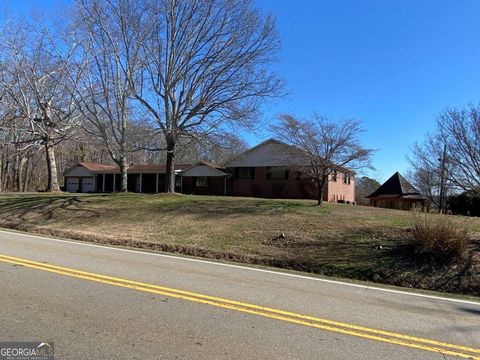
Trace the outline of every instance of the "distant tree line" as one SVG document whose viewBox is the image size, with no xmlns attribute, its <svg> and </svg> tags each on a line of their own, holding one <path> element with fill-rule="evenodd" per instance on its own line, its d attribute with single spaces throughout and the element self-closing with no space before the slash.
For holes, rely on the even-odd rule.
<svg viewBox="0 0 480 360">
<path fill-rule="evenodd" d="M 366 197 L 371 194 L 381 186 L 380 182 L 375 179 L 366 176 L 362 176 L 355 179 L 355 200 L 358 205 L 369 205 L 370 201 Z"/>
<path fill-rule="evenodd" d="M 195 161 L 200 158 L 221 162 L 246 148 L 245 142 L 238 136 L 238 128 L 253 129 L 256 125 L 261 105 L 268 99 L 283 96 L 283 82 L 272 70 L 271 64 L 277 60 L 279 41 L 274 18 L 269 14 L 263 14 L 248 0 L 196 0 L 188 1 L 164 0 L 75 0 L 71 8 L 64 9 L 60 19 L 31 18 L 7 19 L 0 30 L 0 191 L 60 190 L 59 175 L 77 161 L 113 162 L 119 166 L 121 173 L 121 190 L 127 191 L 128 166 L 134 162 L 166 163 L 166 192 L 174 192 L 174 163 Z"/>
</svg>

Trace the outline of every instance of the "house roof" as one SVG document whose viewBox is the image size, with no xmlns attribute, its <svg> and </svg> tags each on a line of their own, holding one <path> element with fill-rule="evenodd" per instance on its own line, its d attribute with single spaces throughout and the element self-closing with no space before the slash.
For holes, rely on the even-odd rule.
<svg viewBox="0 0 480 360">
<path fill-rule="evenodd" d="M 371 194 L 366 197 L 369 198 L 399 198 L 399 197 L 407 199 L 425 199 L 415 187 L 411 184 L 398 172 L 396 172 L 383 184 L 375 191 Z"/>
<path fill-rule="evenodd" d="M 200 160 L 196 165 L 198 165 L 203 164 L 203 165 L 211 167 L 217 169 L 225 169 L 225 167 L 223 165 L 212 163 L 202 160 Z"/>
<path fill-rule="evenodd" d="M 199 161 L 186 167 L 182 169 L 182 172 L 186 171 L 197 166 L 206 166 L 215 169 L 220 170 L 224 170 L 225 168 L 223 165 L 212 163 L 202 160 Z"/>
<path fill-rule="evenodd" d="M 111 165 L 98 163 L 86 162 L 79 162 L 78 165 L 82 166 L 89 170 L 90 171 L 95 173 L 97 172 L 112 171 L 119 167 L 115 166 L 117 165 Z"/>
<path fill-rule="evenodd" d="M 268 144 L 273 144 L 296 151 L 300 150 L 296 148 L 291 145 L 285 143 L 273 138 L 270 138 L 246 150 L 241 153 L 236 155 L 230 159 L 226 162 L 226 167 L 229 167 L 229 164 L 237 160 L 239 160 L 255 150 Z"/>
<path fill-rule="evenodd" d="M 96 174 L 107 173 L 120 173 L 120 168 L 116 165 L 105 164 L 86 162 L 79 162 L 78 165 L 84 167 L 91 172 Z M 166 164 L 142 164 L 140 165 L 131 165 L 128 169 L 129 173 L 166 173 Z M 182 170 L 187 168 L 191 166 L 190 164 L 175 164 L 175 170 Z"/>
<path fill-rule="evenodd" d="M 273 144 L 277 146 L 276 152 L 277 157 L 285 161 L 287 156 L 280 156 L 280 152 L 289 154 L 287 157 L 292 157 L 292 159 L 287 159 L 291 161 L 294 157 L 293 154 L 300 154 L 297 160 L 305 161 L 304 157 L 305 151 L 295 146 L 286 143 L 281 141 L 274 138 L 270 138 L 256 145 L 237 155 L 228 161 L 225 166 L 228 167 L 232 166 L 232 163 L 242 159 L 248 154 L 255 150 L 270 144 Z M 343 172 L 347 172 L 355 175 L 355 171 L 333 164 L 337 169 Z M 302 165 L 300 164 L 294 164 L 297 165 Z"/>
<path fill-rule="evenodd" d="M 145 164 L 141 165 L 131 165 L 128 170 L 129 173 L 162 173 L 166 172 L 166 166 L 163 164 L 160 165 L 156 164 Z M 175 170 L 182 170 L 187 168 L 191 166 L 190 164 L 175 164 Z"/>
<path fill-rule="evenodd" d="M 182 170 L 181 173 L 182 176 L 225 176 L 229 174 L 224 171 L 226 169 L 222 165 L 216 164 L 202 160 Z M 205 168 L 210 168 L 209 172 L 205 172 Z"/>
</svg>

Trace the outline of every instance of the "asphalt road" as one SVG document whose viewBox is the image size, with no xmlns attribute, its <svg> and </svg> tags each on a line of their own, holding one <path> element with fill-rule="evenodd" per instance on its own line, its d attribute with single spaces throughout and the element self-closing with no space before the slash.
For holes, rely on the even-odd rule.
<svg viewBox="0 0 480 360">
<path fill-rule="evenodd" d="M 372 359 L 410 359 L 480 358 L 480 303 L 411 294 L 305 277 L 164 255 L 97 246 L 92 244 L 56 240 L 15 233 L 0 231 L 0 341 L 54 341 L 57 359 Z"/>
</svg>

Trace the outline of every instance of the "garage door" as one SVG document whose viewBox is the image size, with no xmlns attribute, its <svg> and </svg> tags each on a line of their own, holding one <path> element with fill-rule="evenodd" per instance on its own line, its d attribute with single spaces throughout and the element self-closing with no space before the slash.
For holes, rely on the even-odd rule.
<svg viewBox="0 0 480 360">
<path fill-rule="evenodd" d="M 66 188 L 67 192 L 77 192 L 79 189 L 79 179 L 77 178 L 68 178 Z"/>
<path fill-rule="evenodd" d="M 94 192 L 95 188 L 94 185 L 94 179 L 93 177 L 91 178 L 83 178 L 82 188 L 82 192 L 86 193 L 90 192 Z"/>
</svg>

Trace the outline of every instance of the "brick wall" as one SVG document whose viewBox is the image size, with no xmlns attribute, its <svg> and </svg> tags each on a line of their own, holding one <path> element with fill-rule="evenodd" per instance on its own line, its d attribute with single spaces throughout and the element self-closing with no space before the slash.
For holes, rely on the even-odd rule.
<svg viewBox="0 0 480 360">
<path fill-rule="evenodd" d="M 246 196 L 272 198 L 309 199 L 317 199 L 317 194 L 316 187 L 310 179 L 296 179 L 294 170 L 290 170 L 288 179 L 267 179 L 267 167 L 254 167 L 255 175 L 254 179 L 240 179 L 234 178 L 231 183 L 231 194 L 235 196 Z M 329 181 L 323 200 L 333 202 L 344 201 L 355 202 L 355 180 L 352 174 L 350 184 L 344 184 L 342 174 L 338 173 L 336 182 Z M 234 168 L 230 169 L 230 173 L 234 174 Z"/>
<path fill-rule="evenodd" d="M 350 176 L 350 184 L 344 184 L 344 174 L 339 172 L 337 175 L 337 181 L 333 181 L 332 175 L 328 184 L 327 197 L 327 201 L 332 202 L 344 201 L 355 202 L 355 179 L 353 175 Z"/>
<path fill-rule="evenodd" d="M 300 178 L 296 178 L 294 169 L 289 171 L 288 179 L 267 179 L 267 167 L 254 167 L 254 179 L 241 179 L 233 177 L 235 173 L 234 168 L 228 170 L 233 176 L 227 179 L 227 194 L 235 196 L 296 199 L 317 199 L 317 190 L 315 185 L 310 179 Z M 329 181 L 323 200 L 331 202 L 346 201 L 355 202 L 355 181 L 352 174 L 350 184 L 344 184 L 342 173 L 338 173 L 336 182 Z M 224 177 L 209 177 L 209 187 L 195 187 L 195 177 L 183 176 L 182 192 L 186 194 L 209 195 L 225 195 L 224 182 Z"/>
<path fill-rule="evenodd" d="M 182 179 L 182 192 L 185 194 L 208 195 L 224 195 L 224 176 L 213 177 L 209 177 L 209 187 L 195 187 L 195 177 L 184 176 Z"/>
<path fill-rule="evenodd" d="M 295 179 L 295 172 L 290 170 L 288 179 L 267 179 L 267 167 L 255 167 L 255 175 L 254 179 L 241 179 L 233 178 L 231 192 L 235 196 L 247 196 L 271 198 L 309 199 L 316 199 L 316 189 L 313 183 L 307 179 Z M 234 174 L 234 170 L 230 169 L 231 173 Z"/>
</svg>

